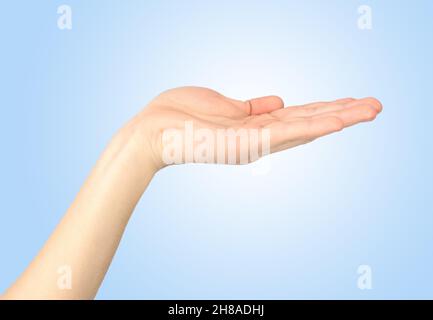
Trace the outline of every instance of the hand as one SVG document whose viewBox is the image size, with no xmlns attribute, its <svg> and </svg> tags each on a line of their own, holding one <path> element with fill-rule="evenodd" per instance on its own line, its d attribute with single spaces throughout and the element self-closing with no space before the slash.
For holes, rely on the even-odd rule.
<svg viewBox="0 0 433 320">
<path fill-rule="evenodd" d="M 166 165 L 163 158 L 163 131 L 171 129 L 183 130 L 186 121 L 192 121 L 194 128 L 206 128 L 215 132 L 219 130 L 238 129 L 269 129 L 270 139 L 270 151 L 275 152 L 283 150 L 312 141 L 317 138 L 340 130 L 344 128 L 361 122 L 373 120 L 382 109 L 381 103 L 373 98 L 356 99 L 347 98 L 329 102 L 319 102 L 298 106 L 284 108 L 282 99 L 276 96 L 270 96 L 243 101 L 228 98 L 210 89 L 195 87 L 184 87 L 166 91 L 153 100 L 149 105 L 138 117 L 145 121 L 138 121 L 139 125 L 145 127 L 145 133 L 156 166 L 160 168 Z M 240 160 L 239 143 L 236 147 L 237 164 Z M 226 142 L 224 149 L 230 152 L 230 147 Z M 192 162 L 202 162 L 199 158 L 195 157 Z M 246 158 L 249 162 L 257 160 L 247 156 Z M 180 162 L 185 162 L 185 155 Z"/>
<path fill-rule="evenodd" d="M 136 204 L 156 171 L 165 165 L 163 158 L 163 137 L 166 130 L 175 128 L 183 130 L 185 122 L 192 121 L 195 128 L 210 130 L 211 133 L 223 129 L 269 129 L 269 147 L 272 152 L 283 150 L 307 142 L 357 123 L 374 119 L 381 110 L 381 103 L 372 98 L 360 99 L 343 99 L 326 103 L 315 103 L 302 106 L 283 108 L 283 100 L 274 96 L 252 99 L 245 102 L 228 98 L 208 89 L 188 87 L 170 90 L 162 94 L 152 101 L 149 106 L 120 131 L 108 146 L 59 225 L 41 251 L 21 276 L 7 291 L 3 298 L 12 299 L 89 299 L 94 297 L 110 264 L 124 230 Z M 58 269 L 65 265 L 73 274 L 73 285 L 67 291 L 58 286 Z M 226 151 L 236 148 L 236 157 L 240 159 L 240 148 L 230 145 L 228 141 L 224 147 Z M 254 161 L 249 154 L 247 161 Z"/>
</svg>

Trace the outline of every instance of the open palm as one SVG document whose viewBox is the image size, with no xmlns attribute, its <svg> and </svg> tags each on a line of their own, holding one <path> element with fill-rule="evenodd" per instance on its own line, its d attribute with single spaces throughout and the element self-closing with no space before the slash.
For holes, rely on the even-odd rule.
<svg viewBox="0 0 433 320">
<path fill-rule="evenodd" d="M 346 98 L 330 102 L 317 102 L 304 105 L 284 108 L 283 100 L 276 96 L 269 96 L 242 101 L 229 98 L 209 89 L 196 87 L 184 87 L 166 91 L 153 100 L 143 112 L 148 120 L 146 124 L 155 158 L 163 167 L 162 154 L 162 131 L 169 129 L 182 129 L 187 121 L 192 121 L 195 128 L 206 128 L 211 130 L 268 129 L 270 133 L 270 152 L 276 152 L 309 142 L 319 137 L 341 130 L 346 127 L 362 122 L 373 120 L 382 108 L 381 103 L 373 98 L 356 99 Z"/>
</svg>

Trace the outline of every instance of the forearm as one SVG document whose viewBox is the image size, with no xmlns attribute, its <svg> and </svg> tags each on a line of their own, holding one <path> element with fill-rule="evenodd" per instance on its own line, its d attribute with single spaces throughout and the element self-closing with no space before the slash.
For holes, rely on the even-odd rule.
<svg viewBox="0 0 433 320">
<path fill-rule="evenodd" d="M 151 158 L 147 156 L 146 146 L 143 142 L 142 132 L 137 132 L 134 124 L 130 124 L 116 135 L 103 154 L 63 219 L 38 255 L 19 279 L 6 293 L 5 298 L 20 299 L 90 299 L 95 296 L 117 248 L 124 230 L 134 208 L 153 176 L 156 170 Z M 59 288 L 58 283 L 58 269 L 64 266 L 70 267 L 72 278 L 71 289 Z"/>
<path fill-rule="evenodd" d="M 156 171 L 167 163 L 162 156 L 164 148 L 162 136 L 165 131 L 174 129 L 178 139 L 173 138 L 175 151 L 183 155 L 183 138 L 191 134 L 182 131 L 186 123 L 191 121 L 204 131 L 197 132 L 197 137 L 208 137 L 193 141 L 201 147 L 194 150 L 194 161 L 212 162 L 216 159 L 212 153 L 203 161 L 203 150 L 215 150 L 214 134 L 222 131 L 223 133 L 253 130 L 257 132 L 265 129 L 269 132 L 267 145 L 271 151 L 276 152 L 315 140 L 320 137 L 343 129 L 361 122 L 373 120 L 382 109 L 381 103 L 373 98 L 355 99 L 349 98 L 285 108 L 281 98 L 270 96 L 243 101 L 228 98 L 210 89 L 194 87 L 184 87 L 166 91 L 153 100 L 146 109 L 117 134 L 100 159 L 74 202 L 53 234 L 39 254 L 20 278 L 7 292 L 6 298 L 87 299 L 94 297 L 109 266 L 134 207 Z M 68 291 L 58 287 L 58 269 L 65 266 L 72 271 L 72 287 Z M 222 138 L 223 149 L 236 154 L 239 148 Z M 244 148 L 246 159 L 253 161 L 248 154 L 249 148 Z"/>
</svg>

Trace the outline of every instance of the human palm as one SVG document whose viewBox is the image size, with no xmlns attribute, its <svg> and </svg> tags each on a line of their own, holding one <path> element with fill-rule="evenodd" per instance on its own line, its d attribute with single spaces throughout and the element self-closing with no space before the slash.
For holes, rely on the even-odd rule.
<svg viewBox="0 0 433 320">
<path fill-rule="evenodd" d="M 267 144 L 271 153 L 302 144 L 357 123 L 374 119 L 381 110 L 381 103 L 372 98 L 356 100 L 348 98 L 330 102 L 322 102 L 284 108 L 281 98 L 271 96 L 243 101 L 227 98 L 210 89 L 187 87 L 170 90 L 155 98 L 149 105 L 115 136 L 100 159 L 63 219 L 40 253 L 16 282 L 8 290 L 4 297 L 11 299 L 92 299 L 103 279 L 128 221 L 138 201 L 157 170 L 168 164 L 164 159 L 164 134 L 171 129 L 182 131 L 186 123 L 193 123 L 198 136 L 215 132 L 232 130 L 236 132 L 243 130 L 269 132 Z M 74 271 L 74 287 L 70 290 L 59 290 L 57 274 L 46 270 L 55 270 L 66 262 L 68 268 Z M 212 162 L 213 146 L 211 139 L 203 143 L 199 139 L 192 162 Z M 245 162 L 240 159 L 245 155 L 237 144 L 234 146 L 224 139 L 223 150 L 228 153 L 235 151 L 235 161 L 223 163 L 245 163 L 256 160 L 249 148 Z M 185 153 L 178 163 L 190 161 Z M 201 156 L 204 149 L 209 157 Z"/>
<path fill-rule="evenodd" d="M 252 99 L 244 101 L 228 98 L 210 89 L 195 87 L 182 87 L 167 91 L 155 98 L 143 112 L 147 120 L 146 127 L 154 155 L 160 166 L 165 166 L 162 158 L 163 150 L 162 135 L 165 130 L 172 129 L 182 130 L 187 122 L 193 123 L 195 128 L 205 128 L 212 131 L 223 130 L 256 129 L 260 130 L 268 129 L 270 140 L 270 152 L 276 152 L 312 141 L 317 138 L 340 130 L 344 128 L 361 122 L 373 120 L 382 109 L 381 103 L 373 98 L 356 99 L 350 98 L 341 99 L 330 102 L 317 102 L 304 105 L 284 108 L 283 100 L 276 96 L 270 96 Z M 239 146 L 237 146 L 237 152 L 239 160 Z M 256 159 L 247 158 L 249 162 Z M 226 146 L 227 150 L 231 148 Z"/>
</svg>

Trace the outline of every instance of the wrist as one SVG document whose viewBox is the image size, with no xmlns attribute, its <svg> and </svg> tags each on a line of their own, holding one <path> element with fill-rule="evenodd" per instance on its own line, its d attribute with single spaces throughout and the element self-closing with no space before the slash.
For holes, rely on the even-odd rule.
<svg viewBox="0 0 433 320">
<path fill-rule="evenodd" d="M 128 155 L 127 157 L 130 164 L 134 169 L 147 175 L 153 175 L 158 171 L 164 167 L 161 157 L 158 153 L 157 141 L 158 141 L 157 133 L 152 128 L 153 121 L 151 115 L 144 111 L 143 111 L 126 124 L 115 136 L 112 142 L 112 144 L 123 147 L 123 151 Z"/>
</svg>

